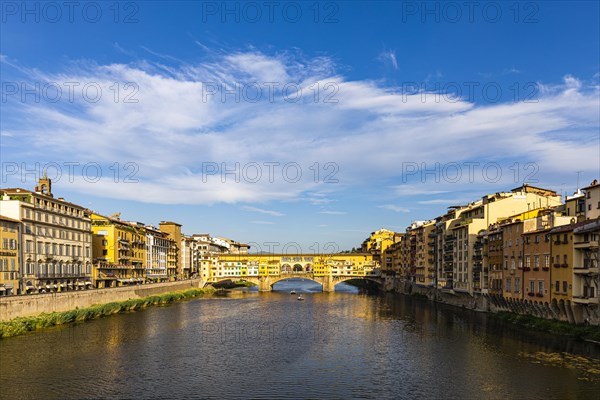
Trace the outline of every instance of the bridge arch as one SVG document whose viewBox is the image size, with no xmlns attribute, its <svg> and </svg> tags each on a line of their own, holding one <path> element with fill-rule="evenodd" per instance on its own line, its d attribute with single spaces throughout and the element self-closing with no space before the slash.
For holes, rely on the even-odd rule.
<svg viewBox="0 0 600 400">
<path fill-rule="evenodd" d="M 285 280 L 294 279 L 305 279 L 320 285 L 323 285 L 323 282 L 318 279 L 318 278 L 310 276 L 303 275 L 297 274 L 299 275 L 292 274 L 291 275 L 285 276 L 274 276 L 268 283 L 271 287 L 271 288 L 277 283 Z"/>
<path fill-rule="evenodd" d="M 334 287 L 339 284 L 345 282 L 356 280 L 370 281 L 382 287 L 383 286 L 383 282 L 381 278 L 377 277 L 365 276 L 345 276 L 341 277 L 334 277 L 333 283 Z"/>
</svg>

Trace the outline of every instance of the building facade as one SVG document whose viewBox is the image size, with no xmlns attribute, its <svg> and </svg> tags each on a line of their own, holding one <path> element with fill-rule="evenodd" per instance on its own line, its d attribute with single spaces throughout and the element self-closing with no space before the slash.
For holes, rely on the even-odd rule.
<svg viewBox="0 0 600 400">
<path fill-rule="evenodd" d="M 6 296 L 20 294 L 20 281 L 21 277 L 20 264 L 20 248 L 21 250 L 20 237 L 21 223 L 17 220 L 0 215 L 0 296 Z"/>
<path fill-rule="evenodd" d="M 19 252 L 20 268 L 20 282 L 16 294 L 42 293 L 91 288 L 92 284 L 92 234 L 89 212 L 83 207 L 66 201 L 62 198 L 55 198 L 52 192 L 51 180 L 43 176 L 34 191 L 18 188 L 11 188 L 0 190 L 0 208 L 2 215 L 21 222 L 20 240 L 21 248 Z"/>
</svg>

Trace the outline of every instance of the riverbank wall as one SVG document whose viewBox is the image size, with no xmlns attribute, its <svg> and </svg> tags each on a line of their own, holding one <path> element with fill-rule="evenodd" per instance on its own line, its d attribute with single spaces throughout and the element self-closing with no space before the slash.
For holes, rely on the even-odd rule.
<svg viewBox="0 0 600 400">
<path fill-rule="evenodd" d="M 63 292 L 0 298 L 0 321 L 7 321 L 16 318 L 34 316 L 44 313 L 68 311 L 89 306 L 138 298 L 194 288 L 201 288 L 205 285 L 203 280 L 190 280 L 113 288 Z"/>
<path fill-rule="evenodd" d="M 600 305 L 582 305 L 565 302 L 540 303 L 527 300 L 507 299 L 501 296 L 482 294 L 471 294 L 463 292 L 421 286 L 408 281 L 398 279 L 392 282 L 386 282 L 385 289 L 398 293 L 425 297 L 430 300 L 471 310 L 491 313 L 508 312 L 520 315 L 525 315 L 552 320 L 557 320 L 577 324 L 586 324 L 600 326 Z"/>
</svg>

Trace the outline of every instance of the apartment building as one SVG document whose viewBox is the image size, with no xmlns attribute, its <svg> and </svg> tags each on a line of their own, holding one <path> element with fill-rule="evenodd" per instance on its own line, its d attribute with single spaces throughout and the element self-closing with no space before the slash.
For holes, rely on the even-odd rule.
<svg viewBox="0 0 600 400">
<path fill-rule="evenodd" d="M 51 180 L 44 176 L 40 179 L 34 191 L 21 188 L 9 188 L 0 190 L 0 214 L 21 223 L 19 258 L 20 281 L 18 290 L 13 288 L 13 293 L 20 294 L 43 293 L 70 290 L 80 290 L 92 287 L 92 234 L 89 212 L 81 206 L 53 196 Z"/>
<path fill-rule="evenodd" d="M 588 220 L 573 229 L 573 278 L 572 299 L 575 304 L 582 306 L 589 306 L 593 307 L 597 310 L 600 299 L 600 276 L 599 272 L 600 262 L 600 250 L 599 246 L 600 238 L 600 218 Z"/>
<path fill-rule="evenodd" d="M 145 269 L 146 275 L 145 277 L 148 282 L 164 282 L 168 280 L 169 276 L 168 277 L 167 259 L 169 250 L 172 245 L 172 240 L 169 238 L 167 233 L 163 232 L 156 228 L 151 226 L 145 226 L 146 250 L 146 258 Z"/>
<path fill-rule="evenodd" d="M 167 268 L 170 279 L 185 279 L 189 277 L 190 270 L 183 270 L 183 263 L 181 257 L 181 243 L 182 239 L 181 224 L 170 221 L 161 221 L 159 224 L 159 229 L 167 234 L 171 242 L 167 257 Z"/>
<path fill-rule="evenodd" d="M 21 225 L 20 221 L 0 215 L 0 296 L 6 296 L 20 294 L 20 280 L 21 276 L 20 267 L 20 251 L 21 247 L 20 238 L 20 233 Z"/>
<path fill-rule="evenodd" d="M 93 235 L 94 280 L 96 288 L 114 287 L 142 283 L 146 281 L 146 226 L 140 223 L 120 221 L 120 213 L 109 216 L 93 213 L 91 215 Z"/>
<path fill-rule="evenodd" d="M 600 184 L 598 180 L 594 180 L 589 186 L 582 188 L 585 195 L 585 215 L 586 219 L 595 219 L 600 217 Z"/>
</svg>

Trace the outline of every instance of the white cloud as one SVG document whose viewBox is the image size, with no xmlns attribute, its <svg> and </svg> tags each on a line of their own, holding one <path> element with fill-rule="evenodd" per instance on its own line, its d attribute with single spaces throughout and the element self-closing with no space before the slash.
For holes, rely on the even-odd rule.
<svg viewBox="0 0 600 400">
<path fill-rule="evenodd" d="M 418 201 L 418 204 L 445 204 L 460 205 L 464 205 L 468 203 L 470 201 L 476 200 L 479 198 L 474 198 L 470 200 L 458 199 L 437 199 Z"/>
<path fill-rule="evenodd" d="M 324 210 L 325 211 L 320 211 L 319 214 L 334 215 L 344 215 L 348 213 L 346 212 L 340 211 L 336 211 Z"/>
<path fill-rule="evenodd" d="M 396 54 L 396 52 L 391 50 L 386 50 L 388 51 L 384 51 L 380 54 L 379 58 L 385 62 L 390 64 L 395 70 L 398 70 L 398 64 Z"/>
<path fill-rule="evenodd" d="M 285 214 L 275 211 L 262 209 L 257 207 L 249 206 L 246 206 L 242 207 L 242 210 L 247 211 L 260 213 L 278 217 L 284 216 Z"/>
<path fill-rule="evenodd" d="M 598 110 L 600 106 L 598 86 L 590 86 L 568 74 L 560 84 L 540 84 L 538 101 L 478 105 L 465 100 L 440 101 L 424 92 L 406 96 L 399 89 L 371 81 L 349 80 L 337 73 L 333 62 L 326 57 L 311 59 L 296 55 L 268 55 L 255 51 L 214 55 L 205 63 L 187 64 L 160 56 L 160 62 L 142 60 L 129 64 L 95 65 L 89 62 L 66 66 L 62 73 L 53 74 L 22 68 L 2 55 L 2 64 L 33 81 L 95 83 L 101 87 L 103 95 L 97 103 L 83 101 L 79 91 L 74 101 L 21 103 L 17 95 L 4 102 L 2 136 L 3 160 L 25 162 L 95 162 L 103 166 L 103 179 L 93 184 L 80 179 L 59 182 L 78 192 L 98 196 L 166 204 L 259 203 L 303 200 L 318 206 L 334 202 L 342 191 L 359 193 L 365 188 L 382 188 L 390 197 L 419 196 L 430 202 L 441 200 L 426 197 L 449 193 L 485 193 L 518 186 L 529 172 L 523 166 L 533 161 L 537 171 L 534 176 L 544 187 L 574 181 L 573 171 L 583 170 L 592 175 L 599 171 L 598 142 Z M 259 102 L 207 94 L 207 81 L 225 86 L 250 84 L 259 81 L 299 82 L 303 95 L 298 102 L 291 102 L 276 90 L 271 100 L 265 89 Z M 412 174 L 404 185 L 395 185 L 403 179 L 403 162 L 439 169 L 433 175 Z M 450 163 L 479 162 L 472 180 L 464 166 L 459 181 L 448 180 Z M 482 172 L 482 166 L 493 161 L 502 166 L 502 177 L 493 183 Z M 138 184 L 122 184 L 128 161 L 136 165 Z M 121 86 L 115 102 L 114 82 L 135 82 L 138 91 Z M 121 167 L 119 183 L 113 182 L 110 166 L 117 162 Z M 275 216 L 277 211 L 258 209 L 252 211 Z M 291 162 L 299 165 L 301 174 L 295 181 L 295 171 Z M 325 177 L 331 173 L 338 183 L 325 183 Z M 263 163 L 278 162 L 272 171 Z M 517 178 L 510 166 L 519 163 Z M 319 90 L 318 102 L 313 95 L 316 86 Z M 327 162 L 338 169 L 323 169 Z M 340 216 L 340 211 L 320 212 Z M 329 96 L 338 103 L 323 102 Z M 124 102 L 127 95 L 137 103 Z M 319 162 L 318 174 L 311 167 Z M 261 166 L 257 176 L 252 166 Z M 219 168 L 207 171 L 206 166 Z"/>
<path fill-rule="evenodd" d="M 273 225 L 274 223 L 275 222 L 267 221 L 262 221 L 256 220 L 258 221 L 248 221 L 253 224 L 268 225 Z"/>
<path fill-rule="evenodd" d="M 380 208 L 396 212 L 400 212 L 407 213 L 411 211 L 407 208 L 392 204 L 386 204 L 384 205 L 380 205 L 376 207 Z"/>
</svg>

